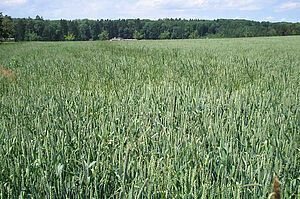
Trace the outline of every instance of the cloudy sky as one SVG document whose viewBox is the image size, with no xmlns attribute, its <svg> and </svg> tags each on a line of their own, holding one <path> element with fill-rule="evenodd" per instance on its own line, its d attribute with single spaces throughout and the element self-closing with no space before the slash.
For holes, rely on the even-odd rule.
<svg viewBox="0 0 300 199">
<path fill-rule="evenodd" d="M 95 19 L 108 19 L 131 18 L 151 19 L 166 18 L 184 18 L 188 19 L 192 18 L 205 19 L 230 18 L 235 19 L 248 19 L 262 21 L 281 21 L 300 22 L 300 0 L 0 0 L 0 12 L 13 17 L 30 17 L 34 18 L 37 15 L 43 16 L 46 19 L 80 19 L 84 18 Z"/>
</svg>

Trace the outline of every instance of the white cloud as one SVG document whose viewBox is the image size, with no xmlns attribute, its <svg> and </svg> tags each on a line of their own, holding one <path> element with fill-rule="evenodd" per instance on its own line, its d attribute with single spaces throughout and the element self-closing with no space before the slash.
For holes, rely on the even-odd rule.
<svg viewBox="0 0 300 199">
<path fill-rule="evenodd" d="M 238 16 L 238 18 L 269 21 L 279 21 L 285 17 L 289 20 L 295 21 L 299 21 L 299 16 L 297 8 L 299 8 L 300 0 L 0 0 L 0 11 L 14 17 L 27 17 L 29 16 L 34 18 L 37 14 L 46 19 L 58 19 L 62 18 L 69 19 L 80 19 L 84 18 L 95 19 L 108 19 L 131 18 L 148 18 L 152 19 L 167 18 L 200 18 L 205 19 L 232 18 Z M 251 12 L 254 11 L 263 9 L 263 12 Z M 266 16 L 274 16 L 272 18 Z"/>
<path fill-rule="evenodd" d="M 241 9 L 239 10 L 250 11 L 258 10 L 262 9 L 262 6 L 256 5 L 250 5 L 248 6 L 239 8 Z"/>
<path fill-rule="evenodd" d="M 275 19 L 271 16 L 269 16 L 265 18 L 264 17 L 263 21 L 269 21 Z"/>
<path fill-rule="evenodd" d="M 226 18 L 231 14 L 227 14 L 236 11 L 241 12 L 260 10 L 272 6 L 276 0 L 137 0 L 137 2 L 128 6 L 125 5 L 124 10 L 126 10 L 127 15 L 129 14 L 134 17 L 145 18 L 151 18 L 155 19 L 162 18 L 200 18 L 205 16 L 203 15 L 209 15 L 211 19 L 220 18 Z M 210 11 L 213 14 L 209 14 Z M 225 10 L 226 14 L 224 14 Z"/>
<path fill-rule="evenodd" d="M 285 10 L 293 9 L 300 8 L 300 2 L 293 2 L 292 1 L 284 3 L 279 6 L 280 9 Z"/>
<path fill-rule="evenodd" d="M 282 18 L 281 21 L 286 21 L 286 18 Z"/>
<path fill-rule="evenodd" d="M 101 0 L 103 1 L 95 0 L 90 0 L 86 1 L 80 0 L 73 0 L 71 4 L 69 0 L 52 0 L 52 2 L 47 4 L 47 6 L 40 8 L 38 11 L 34 11 L 45 18 L 58 19 L 64 18 L 67 19 L 81 19 L 85 18 L 94 19 L 105 18 L 109 18 L 110 13 L 112 13 L 112 10 L 117 10 L 116 5 L 112 0 Z"/>
<path fill-rule="evenodd" d="M 245 6 L 248 5 L 246 6 L 253 5 L 251 4 L 256 1 L 252 0 L 239 0 L 241 1 L 235 0 L 225 0 L 223 1 L 224 3 L 220 5 L 232 8 L 237 8 L 243 6 Z M 258 0 L 257 2 L 259 2 Z"/>
<path fill-rule="evenodd" d="M 9 5 L 18 4 L 22 4 L 27 2 L 27 0 L 3 0 L 5 1 L 0 1 L 0 4 Z"/>
<path fill-rule="evenodd" d="M 205 4 L 207 0 L 139 0 L 136 5 L 137 7 L 142 8 L 155 8 L 174 7 L 179 7 L 183 8 L 195 6 L 199 8 L 200 7 L 201 7 Z"/>
<path fill-rule="evenodd" d="M 210 8 L 227 9 L 252 10 L 257 10 L 261 9 L 265 6 L 264 5 L 268 4 L 274 0 L 139 0 L 136 5 L 137 8 L 153 9 L 162 8 L 169 8 L 180 9 L 184 8 L 197 9 L 201 9 L 203 8 L 208 9 Z"/>
</svg>

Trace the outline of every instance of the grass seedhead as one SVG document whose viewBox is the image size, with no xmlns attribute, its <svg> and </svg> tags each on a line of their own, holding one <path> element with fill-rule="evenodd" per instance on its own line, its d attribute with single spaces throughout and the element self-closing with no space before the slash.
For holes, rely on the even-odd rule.
<svg viewBox="0 0 300 199">
<path fill-rule="evenodd" d="M 276 177 L 275 175 L 274 177 L 274 182 L 272 188 L 273 186 L 273 192 L 275 193 L 273 198 L 276 199 L 280 199 L 281 191 L 280 186 L 280 182 Z"/>
<path fill-rule="evenodd" d="M 274 182 L 272 186 L 273 192 L 269 195 L 268 199 L 280 199 L 281 193 L 280 182 L 276 176 L 274 174 Z"/>
</svg>

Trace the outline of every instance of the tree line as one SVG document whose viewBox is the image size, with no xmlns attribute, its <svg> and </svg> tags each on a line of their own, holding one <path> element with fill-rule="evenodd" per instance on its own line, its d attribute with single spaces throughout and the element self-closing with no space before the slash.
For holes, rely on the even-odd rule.
<svg viewBox="0 0 300 199">
<path fill-rule="evenodd" d="M 259 22 L 247 20 L 220 19 L 214 20 L 199 20 L 193 19 L 189 20 L 177 18 L 173 19 L 146 20 L 136 19 L 102 20 L 90 20 L 86 19 L 76 20 L 45 20 L 37 15 L 35 19 L 29 18 L 12 18 L 8 16 L 4 16 L 0 12 L 0 40 L 8 39 L 18 41 L 57 41 L 74 40 L 78 41 L 95 40 L 106 40 L 115 37 L 120 37 L 126 39 L 134 38 L 137 39 L 193 39 L 206 37 L 211 38 L 247 37 L 270 36 L 300 35 L 300 23 L 292 23 L 282 22 L 278 23 L 264 22 Z"/>
</svg>

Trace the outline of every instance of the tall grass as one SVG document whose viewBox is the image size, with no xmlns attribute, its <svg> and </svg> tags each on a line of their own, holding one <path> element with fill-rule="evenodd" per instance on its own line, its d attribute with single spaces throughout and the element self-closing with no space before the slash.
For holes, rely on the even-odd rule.
<svg viewBox="0 0 300 199">
<path fill-rule="evenodd" d="M 272 191 L 273 176 L 275 172 L 281 183 L 281 194 L 283 198 L 299 198 L 300 188 L 300 84 L 300 37 L 276 37 L 270 38 L 163 41 L 111 42 L 71 42 L 23 43 L 0 46 L 0 67 L 15 73 L 12 81 L 0 73 L 0 198 L 188 198 L 267 198 Z"/>
</svg>

